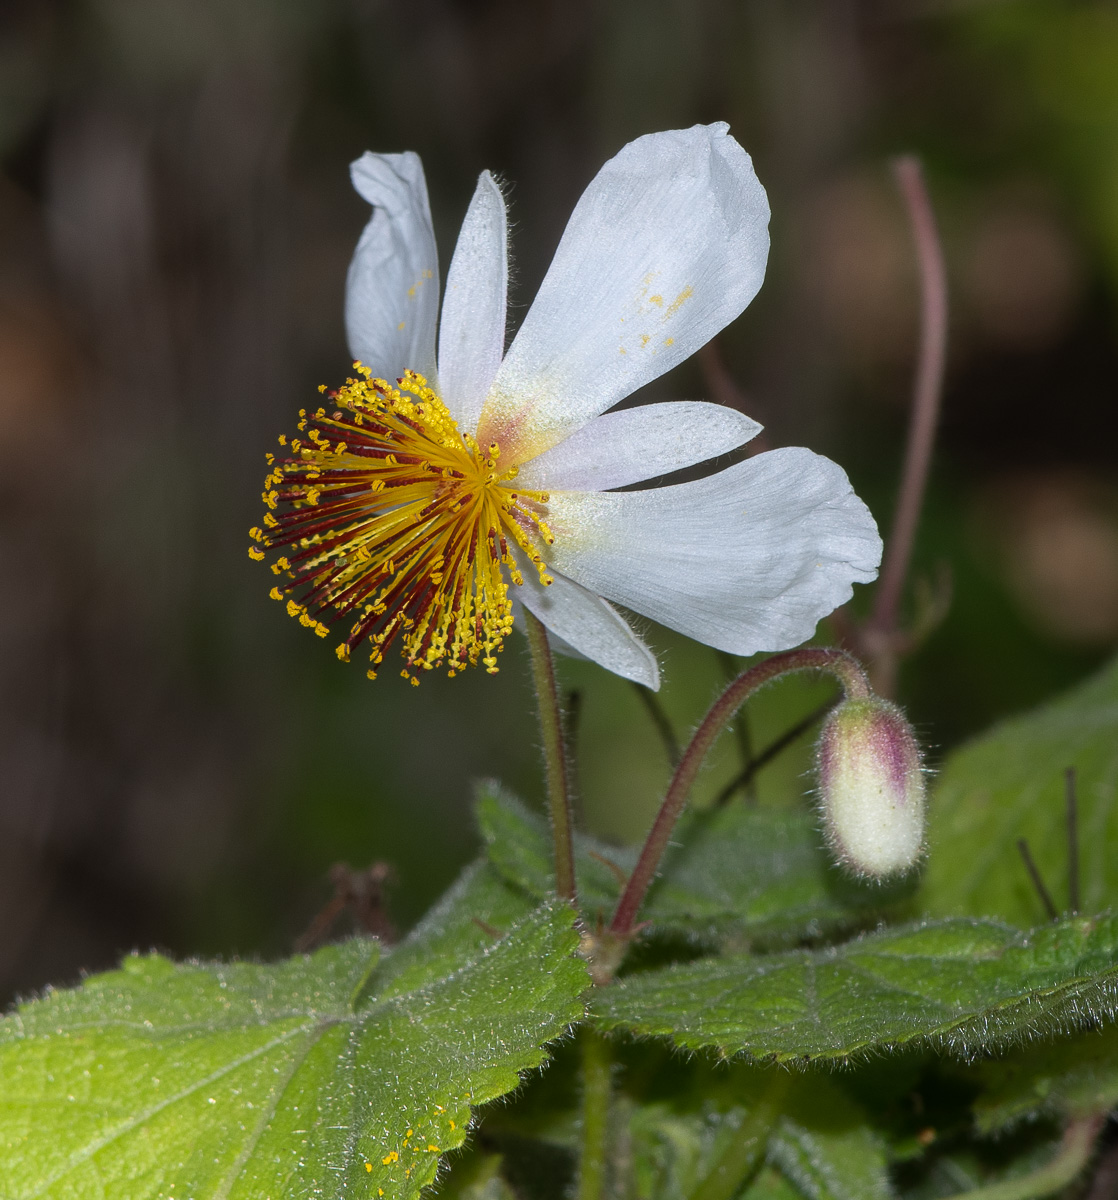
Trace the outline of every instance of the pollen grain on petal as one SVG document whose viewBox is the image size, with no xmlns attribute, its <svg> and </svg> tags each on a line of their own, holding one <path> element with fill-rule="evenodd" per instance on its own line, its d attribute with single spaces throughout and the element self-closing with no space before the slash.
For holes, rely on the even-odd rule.
<svg viewBox="0 0 1118 1200">
<path fill-rule="evenodd" d="M 311 414 L 302 412 L 299 427 L 306 437 L 289 442 L 290 456 L 272 462 L 263 497 L 268 509 L 261 526 L 253 527 L 251 557 L 262 558 L 265 550 L 281 550 L 271 569 L 280 578 L 270 595 L 286 602 L 287 613 L 324 638 L 339 621 L 346 631 L 334 650 L 343 662 L 361 642 L 369 648 L 372 679 L 392 642 L 398 642 L 404 659 L 403 676 L 418 684 L 418 673 L 442 666 L 450 676 L 479 661 L 491 674 L 513 621 L 509 584 L 524 582 L 513 554 L 519 549 L 546 583 L 550 582 L 539 548 L 555 541 L 546 523 L 548 495 L 541 492 L 511 490 L 516 468 L 501 470 L 498 442 L 482 447 L 459 431 L 446 406 L 421 375 L 409 371 L 393 386 L 355 363 L 358 374 L 337 391 L 324 391 L 326 404 Z"/>
<path fill-rule="evenodd" d="M 693 290 L 691 286 L 687 284 L 678 294 L 675 298 L 668 306 L 664 313 L 664 319 L 666 320 L 674 316 L 693 295 Z"/>
</svg>

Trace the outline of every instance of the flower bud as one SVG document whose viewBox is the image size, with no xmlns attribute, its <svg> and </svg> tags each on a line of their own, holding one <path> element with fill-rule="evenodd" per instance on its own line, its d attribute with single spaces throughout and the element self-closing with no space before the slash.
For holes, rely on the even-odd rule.
<svg viewBox="0 0 1118 1200">
<path fill-rule="evenodd" d="M 915 734 L 902 711 L 896 705 L 875 696 L 843 701 L 828 715 L 816 751 L 826 837 L 836 858 L 853 873 L 880 879 L 909 869 L 918 860 L 923 844 L 925 789 L 920 753 Z"/>
</svg>

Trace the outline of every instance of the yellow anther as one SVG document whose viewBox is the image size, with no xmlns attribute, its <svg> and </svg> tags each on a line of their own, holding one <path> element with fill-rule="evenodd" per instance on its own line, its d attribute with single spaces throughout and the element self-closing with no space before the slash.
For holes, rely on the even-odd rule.
<svg viewBox="0 0 1118 1200">
<path fill-rule="evenodd" d="M 399 1153 L 394 1150 L 389 1153 L 381 1159 L 383 1165 L 387 1166 L 399 1161 Z"/>
<path fill-rule="evenodd" d="M 273 586 L 269 594 L 270 598 L 274 600 L 281 601 L 284 599 L 283 593 L 281 593 L 278 587 Z"/>
<path fill-rule="evenodd" d="M 272 566 L 277 575 L 285 571 L 313 602 L 294 605 L 299 621 L 323 637 L 329 632 L 324 613 L 332 609 L 342 616 L 349 635 L 334 651 L 343 662 L 357 642 L 370 642 L 370 679 L 391 641 L 399 642 L 404 660 L 403 677 L 416 687 L 422 673 L 442 666 L 452 676 L 471 664 L 493 672 L 513 623 L 510 588 L 524 581 L 513 555 L 521 552 L 549 582 L 539 549 L 553 538 L 544 521 L 546 496 L 539 492 L 516 493 L 503 485 L 518 475 L 515 467 L 498 474 L 499 444 L 494 440 L 483 453 L 472 436 L 462 436 L 445 405 L 422 376 L 406 370 L 396 386 L 372 376 L 370 369 L 355 365 L 356 375 L 335 391 L 322 391 L 331 403 L 309 419 L 306 445 L 291 441 L 292 457 L 274 469 L 264 501 L 283 512 L 268 515 L 252 536 L 264 546 L 279 541 L 297 552 L 296 567 L 285 557 Z"/>
<path fill-rule="evenodd" d="M 255 561 L 264 561 L 265 555 L 263 551 L 256 547 L 250 547 L 248 550 L 248 556 Z"/>
</svg>

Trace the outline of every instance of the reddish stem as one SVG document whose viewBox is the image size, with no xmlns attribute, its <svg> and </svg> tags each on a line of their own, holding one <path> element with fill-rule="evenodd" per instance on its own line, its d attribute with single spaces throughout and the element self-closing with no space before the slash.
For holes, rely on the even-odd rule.
<svg viewBox="0 0 1118 1200">
<path fill-rule="evenodd" d="M 679 761 L 660 809 L 646 839 L 639 858 L 620 899 L 610 927 L 612 934 L 621 939 L 631 936 L 637 915 L 651 884 L 697 775 L 710 749 L 746 699 L 762 686 L 787 673 L 805 670 L 821 670 L 829 672 L 838 678 L 848 699 L 870 695 L 869 683 L 860 663 L 845 651 L 819 648 L 802 648 L 773 656 L 745 671 L 730 683 L 708 712 Z"/>
<path fill-rule="evenodd" d="M 870 624 L 875 633 L 889 635 L 895 631 L 900 598 L 909 565 L 926 486 L 940 408 L 946 359 L 948 312 L 946 272 L 939 235 L 919 160 L 911 155 L 896 159 L 893 170 L 908 211 L 919 264 L 921 284 L 921 327 L 910 424 L 901 485 Z"/>
</svg>

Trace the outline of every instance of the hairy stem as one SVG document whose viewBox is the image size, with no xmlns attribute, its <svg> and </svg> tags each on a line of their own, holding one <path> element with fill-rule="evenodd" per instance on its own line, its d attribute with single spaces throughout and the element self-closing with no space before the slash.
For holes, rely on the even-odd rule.
<svg viewBox="0 0 1118 1200">
<path fill-rule="evenodd" d="M 949 1200 L 1041 1200 L 1063 1190 L 1079 1176 L 1091 1161 L 1097 1136 L 1106 1118 L 1093 1115 L 1073 1121 L 1067 1128 L 1060 1149 L 1050 1161 L 1035 1171 L 1023 1176 L 953 1195 Z"/>
<path fill-rule="evenodd" d="M 619 901 L 610 929 L 619 939 L 630 936 L 640 907 L 657 870 L 699 770 L 714 743 L 747 698 L 762 686 L 787 673 L 804 670 L 828 671 L 839 679 L 848 698 L 868 697 L 870 689 L 865 672 L 852 656 L 838 649 L 804 648 L 775 655 L 745 671 L 725 689 L 706 715 L 680 759 L 662 804 L 647 837 L 636 866 Z"/>
<path fill-rule="evenodd" d="M 570 793 L 562 714 L 556 682 L 552 655 L 544 625 L 526 608 L 524 614 L 531 657 L 533 678 L 537 700 L 546 771 L 548 801 L 554 851 L 555 884 L 558 895 L 572 904 L 576 902 L 576 890 Z"/>
<path fill-rule="evenodd" d="M 594 1029 L 587 1026 L 583 1031 L 582 1065 L 583 1070 L 582 1119 L 580 1151 L 580 1167 L 577 1200 L 601 1200 L 604 1192 L 606 1151 L 611 1090 L 611 1054 L 608 1040 Z"/>
<path fill-rule="evenodd" d="M 878 673 L 882 676 L 880 691 L 891 692 L 897 656 L 887 643 L 897 627 L 898 611 L 924 498 L 941 403 L 947 349 L 948 307 L 946 274 L 942 246 L 919 160 L 907 155 L 894 162 L 895 176 L 907 209 L 917 254 L 921 285 L 921 323 L 910 424 L 898 500 L 868 631 L 881 645 Z"/>
<path fill-rule="evenodd" d="M 770 1134 L 779 1116 L 791 1079 L 789 1072 L 777 1070 L 757 1105 L 747 1114 L 730 1142 L 710 1172 L 691 1193 L 689 1200 L 733 1200 L 762 1164 Z"/>
</svg>

